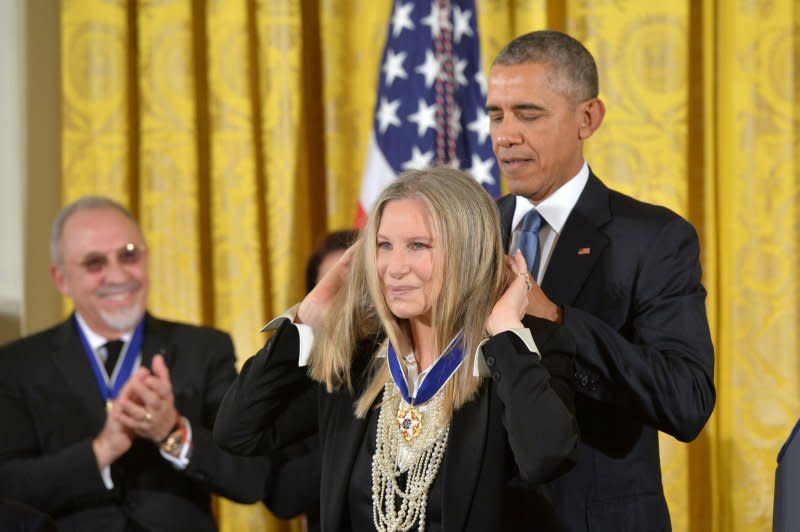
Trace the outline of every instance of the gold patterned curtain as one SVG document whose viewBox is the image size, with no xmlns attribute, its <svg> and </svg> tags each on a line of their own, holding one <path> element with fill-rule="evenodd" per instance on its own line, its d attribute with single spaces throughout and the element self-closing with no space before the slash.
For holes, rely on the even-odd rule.
<svg viewBox="0 0 800 532">
<path fill-rule="evenodd" d="M 63 202 L 91 192 L 110 195 L 130 206 L 140 219 L 151 248 L 151 310 L 164 317 L 218 326 L 232 333 L 241 361 L 260 347 L 259 326 L 302 296 L 305 258 L 320 233 L 349 226 L 354 218 L 382 48 L 391 8 L 391 0 L 65 0 L 61 1 Z M 716 348 L 717 410 L 702 435 L 689 446 L 661 437 L 664 482 L 675 531 L 759 531 L 771 528 L 775 456 L 800 412 L 798 267 L 800 232 L 798 161 L 800 13 L 796 0 L 700 0 L 696 2 L 647 2 L 631 0 L 478 0 L 478 17 L 485 68 L 502 44 L 519 33 L 546 27 L 565 30 L 582 40 L 597 58 L 608 113 L 604 125 L 588 144 L 587 157 L 595 172 L 610 185 L 645 200 L 666 205 L 691 220 L 701 235 L 709 314 Z M 299 530 L 299 523 L 279 523 L 257 505 L 248 507 L 220 501 L 217 512 L 222 531 Z"/>
</svg>

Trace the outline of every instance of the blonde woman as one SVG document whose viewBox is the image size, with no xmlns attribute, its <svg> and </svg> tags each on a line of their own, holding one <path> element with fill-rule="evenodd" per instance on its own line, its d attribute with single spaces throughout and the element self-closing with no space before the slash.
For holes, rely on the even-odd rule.
<svg viewBox="0 0 800 532">
<path fill-rule="evenodd" d="M 249 360 L 227 395 L 215 425 L 215 438 L 222 447 L 242 455 L 272 452 L 310 434 L 318 434 L 322 451 L 321 520 L 322 530 L 506 530 L 522 526 L 538 527 L 547 516 L 536 514 L 535 493 L 511 487 L 539 483 L 558 475 L 572 465 L 578 441 L 570 386 L 575 343 L 564 329 L 544 320 L 527 321 L 534 329 L 524 328 L 521 321 L 531 283 L 522 256 L 504 256 L 495 204 L 474 180 L 455 169 L 437 168 L 410 172 L 399 177 L 379 197 L 361 237 L 295 310 L 268 325 L 278 329 L 262 350 Z"/>
</svg>

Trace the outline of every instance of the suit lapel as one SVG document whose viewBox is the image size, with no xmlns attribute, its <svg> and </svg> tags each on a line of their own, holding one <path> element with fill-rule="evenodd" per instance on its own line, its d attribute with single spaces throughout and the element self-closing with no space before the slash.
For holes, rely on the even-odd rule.
<svg viewBox="0 0 800 532">
<path fill-rule="evenodd" d="M 542 282 L 542 289 L 553 302 L 560 305 L 572 304 L 580 291 L 598 259 L 608 244 L 608 237 L 599 229 L 611 219 L 608 190 L 595 175 L 591 173 L 587 184 L 568 218 L 552 254 Z"/>
<path fill-rule="evenodd" d="M 508 249 L 511 231 L 511 227 L 516 206 L 516 196 L 512 195 L 509 195 L 499 199 L 497 203 L 500 215 L 501 233 L 503 241 L 503 248 L 507 253 Z"/>
<path fill-rule="evenodd" d="M 484 385 L 479 395 L 456 412 L 452 419 L 443 469 L 442 489 L 443 493 L 442 510 L 443 530 L 462 530 L 466 528 L 466 521 L 471 505 L 481 502 L 473 499 L 482 465 L 489 417 L 489 387 Z M 464 442 L 471 442 L 467 446 Z"/>
<path fill-rule="evenodd" d="M 176 355 L 174 346 L 168 345 L 168 333 L 165 324 L 148 313 L 145 316 L 145 325 L 142 349 L 142 355 L 141 366 L 150 369 L 152 366 L 152 360 L 155 354 L 163 354 L 165 362 L 171 373 L 175 362 Z"/>
<path fill-rule="evenodd" d="M 51 356 L 54 365 L 60 373 L 66 386 L 70 388 L 76 396 L 81 398 L 85 405 L 83 411 L 87 413 L 91 424 L 99 429 L 105 423 L 105 406 L 102 394 L 100 390 L 86 353 L 78 335 L 77 327 L 72 316 L 57 328 L 53 338 L 54 347 Z"/>
</svg>

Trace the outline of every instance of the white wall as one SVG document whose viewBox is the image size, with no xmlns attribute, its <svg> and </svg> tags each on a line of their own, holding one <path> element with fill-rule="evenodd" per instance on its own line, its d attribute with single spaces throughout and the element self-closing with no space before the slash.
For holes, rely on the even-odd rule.
<svg viewBox="0 0 800 532">
<path fill-rule="evenodd" d="M 24 109 L 25 141 L 22 146 L 25 170 L 22 189 L 23 203 L 23 261 L 22 274 L 24 287 L 21 317 L 21 333 L 27 334 L 52 325 L 63 317 L 60 296 L 51 283 L 49 275 L 49 251 L 48 246 L 50 225 L 60 206 L 61 159 L 60 155 L 61 129 L 60 24 L 60 2 L 55 0 L 0 0 L 19 4 L 23 20 L 25 49 L 24 54 L 25 79 L 24 84 L 25 105 Z"/>
<path fill-rule="evenodd" d="M 53 0 L 0 0 L 0 344 L 51 325 L 62 317 L 61 299 L 49 279 L 49 226 L 60 205 L 60 2 Z"/>
<path fill-rule="evenodd" d="M 24 58 L 25 52 L 24 29 L 24 0 L 0 0 L 0 341 L 8 338 L 19 325 L 23 296 L 23 210 L 24 164 L 26 131 L 24 122 L 25 104 L 24 82 L 25 78 Z"/>
</svg>

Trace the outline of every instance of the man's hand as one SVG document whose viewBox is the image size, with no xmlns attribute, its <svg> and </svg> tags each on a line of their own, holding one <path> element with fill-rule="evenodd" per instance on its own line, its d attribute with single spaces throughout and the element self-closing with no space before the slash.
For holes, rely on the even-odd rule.
<svg viewBox="0 0 800 532">
<path fill-rule="evenodd" d="M 535 280 L 531 279 L 532 288 L 528 294 L 527 308 L 525 313 L 529 315 L 540 317 L 559 324 L 563 324 L 563 312 L 562 308 L 551 301 L 544 293 L 541 288 Z"/>
<path fill-rule="evenodd" d="M 345 251 L 335 264 L 306 296 L 300 304 L 297 313 L 296 322 L 316 327 L 321 325 L 333 301 L 341 288 L 344 284 L 349 271 L 352 258 L 361 248 L 360 244 L 356 243 Z"/>
<path fill-rule="evenodd" d="M 135 437 L 133 431 L 123 425 L 118 418 L 114 414 L 115 404 L 107 415 L 105 423 L 101 431 L 93 440 L 92 445 L 99 471 L 108 466 L 127 451 L 131 446 Z"/>
<path fill-rule="evenodd" d="M 161 355 L 154 355 L 152 366 L 152 373 L 145 368 L 140 368 L 131 378 L 121 392 L 115 403 L 113 413 L 124 427 L 132 431 L 137 436 L 157 442 L 161 441 L 168 435 L 179 419 L 179 415 L 175 407 L 169 371 Z"/>
</svg>

